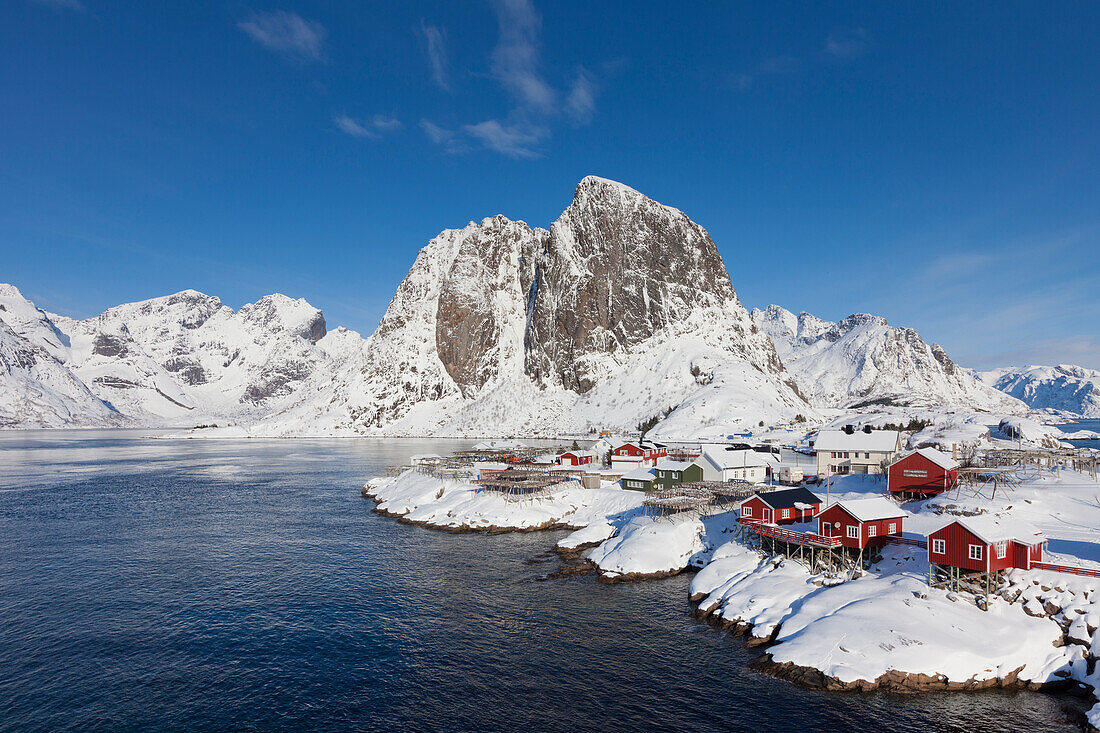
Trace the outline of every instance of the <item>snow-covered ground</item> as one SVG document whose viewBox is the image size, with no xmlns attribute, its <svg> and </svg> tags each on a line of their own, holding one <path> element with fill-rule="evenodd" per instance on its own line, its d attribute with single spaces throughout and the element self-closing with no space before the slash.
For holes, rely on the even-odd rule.
<svg viewBox="0 0 1100 733">
<path fill-rule="evenodd" d="M 399 478 L 371 479 L 364 490 L 378 502 L 378 510 L 414 522 L 451 530 L 575 528 L 557 544 L 560 550 L 581 552 L 605 580 L 627 580 L 666 576 L 690 568 L 699 569 L 690 586 L 700 614 L 748 635 L 751 643 L 768 643 L 766 669 L 796 680 L 835 689 L 962 689 L 1021 684 L 1039 686 L 1069 679 L 1100 687 L 1100 674 L 1087 674 L 1093 639 L 1100 639 L 1100 580 L 1036 571 L 1012 571 L 1007 584 L 996 590 L 986 611 L 975 594 L 928 587 L 926 551 L 912 546 L 890 545 L 865 574 L 814 574 L 795 558 L 767 556 L 745 544 L 732 511 L 657 519 L 642 515 L 642 495 L 607 482 L 598 490 L 562 487 L 543 500 L 517 503 L 477 490 L 468 482 L 447 482 L 409 470 Z M 1026 522 L 1042 530 L 1050 541 L 1047 561 L 1100 568 L 1100 485 L 1085 475 L 1065 470 L 1029 476 L 1018 488 L 992 496 L 990 492 L 954 491 L 924 502 L 909 503 L 906 536 L 921 536 L 943 525 L 954 514 L 984 513 Z M 835 477 L 828 487 L 829 500 L 866 498 L 884 493 L 885 481 L 877 477 Z M 1092 714 L 1100 721 L 1100 704 Z"/>
</svg>

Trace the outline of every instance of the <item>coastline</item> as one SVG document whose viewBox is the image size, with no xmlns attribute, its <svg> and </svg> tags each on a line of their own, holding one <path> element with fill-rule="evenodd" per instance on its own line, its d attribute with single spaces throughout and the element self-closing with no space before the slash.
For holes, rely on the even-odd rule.
<svg viewBox="0 0 1100 733">
<path fill-rule="evenodd" d="M 440 480 L 408 472 L 397 478 L 370 479 L 361 494 L 375 503 L 372 511 L 408 524 L 451 532 L 494 533 L 572 530 L 552 548 L 567 564 L 544 580 L 596 572 L 600 583 L 626 583 L 670 577 L 688 570 L 699 570 L 691 582 L 692 615 L 762 651 L 750 668 L 806 688 L 835 692 L 883 691 L 901 693 L 1011 689 L 1084 694 L 1085 686 L 1098 687 L 1100 672 L 1088 675 L 1093 627 L 1083 620 L 1068 632 L 1077 615 L 1100 626 L 1100 595 L 1090 582 L 1053 580 L 1032 571 L 1016 571 L 986 613 L 960 595 L 928 588 L 912 548 L 889 548 L 875 568 L 847 584 L 814 575 L 792 558 L 763 556 L 739 543 L 728 515 L 657 521 L 640 516 L 640 494 L 613 488 L 559 490 L 543 501 L 515 505 L 465 485 L 443 487 Z M 882 620 L 901 612 L 930 622 L 923 632 L 915 622 L 897 629 Z M 867 629 L 864 639 L 853 644 L 839 627 L 859 628 L 861 624 Z M 1041 614 L 1025 604 L 1040 597 L 1047 606 Z M 935 622 L 960 627 L 965 633 L 936 630 Z"/>
</svg>

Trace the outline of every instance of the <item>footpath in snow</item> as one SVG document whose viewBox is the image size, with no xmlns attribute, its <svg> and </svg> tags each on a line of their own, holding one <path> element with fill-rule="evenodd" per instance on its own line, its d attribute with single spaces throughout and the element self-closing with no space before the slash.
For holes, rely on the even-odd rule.
<svg viewBox="0 0 1100 733">
<path fill-rule="evenodd" d="M 1100 667 L 1090 674 L 1100 643 L 1100 580 L 1040 571 L 1012 571 L 983 611 L 973 594 L 929 587 L 926 551 L 909 545 L 888 545 L 869 569 L 853 578 L 814 574 L 795 558 L 767 555 L 747 545 L 732 511 L 657 519 L 642 515 L 643 493 L 623 490 L 610 481 L 593 490 L 566 482 L 543 498 L 516 503 L 464 481 L 440 479 L 411 470 L 393 478 L 371 479 L 362 492 L 377 502 L 378 512 L 412 523 L 453 531 L 574 529 L 556 545 L 561 552 L 581 554 L 607 582 L 662 577 L 698 568 L 690 586 L 698 615 L 767 649 L 760 668 L 801 684 L 827 689 L 893 690 L 972 689 L 1000 686 L 1038 689 L 1080 683 L 1100 688 Z M 952 516 L 984 513 L 1027 521 L 1049 537 L 1052 562 L 1100 567 L 1095 549 L 1100 541 L 1100 486 L 1084 475 L 1064 471 L 1043 474 L 996 498 L 956 491 L 924 502 L 907 504 L 906 535 L 921 536 L 946 523 Z M 832 501 L 881 495 L 885 483 L 874 478 L 853 476 L 837 479 L 829 489 Z M 1099 704 L 1089 715 L 1093 725 L 1100 724 Z"/>
</svg>

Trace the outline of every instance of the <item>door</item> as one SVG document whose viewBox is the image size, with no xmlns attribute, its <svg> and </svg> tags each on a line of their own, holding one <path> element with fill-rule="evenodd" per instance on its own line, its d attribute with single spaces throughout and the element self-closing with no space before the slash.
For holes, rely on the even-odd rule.
<svg viewBox="0 0 1100 733">
<path fill-rule="evenodd" d="M 771 523 L 773 513 L 772 509 L 768 508 L 764 508 L 762 511 L 762 521 L 766 523 Z"/>
</svg>

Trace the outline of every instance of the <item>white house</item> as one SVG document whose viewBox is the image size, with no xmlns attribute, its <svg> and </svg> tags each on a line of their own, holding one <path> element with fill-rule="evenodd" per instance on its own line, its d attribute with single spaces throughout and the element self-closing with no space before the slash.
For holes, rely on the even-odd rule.
<svg viewBox="0 0 1100 733">
<path fill-rule="evenodd" d="M 743 449 L 735 450 L 727 450 L 721 446 L 706 446 L 697 462 L 703 469 L 703 477 L 705 481 L 723 481 L 742 480 L 758 484 L 766 479 L 767 469 L 777 459 L 772 454 Z"/>
<path fill-rule="evenodd" d="M 884 467 L 900 450 L 902 445 L 901 432 L 890 430 L 876 430 L 866 426 L 861 429 L 848 426 L 841 430 L 823 430 L 819 432 L 813 447 L 816 453 L 818 475 L 822 477 L 837 474 L 879 474 L 884 472 Z"/>
</svg>

